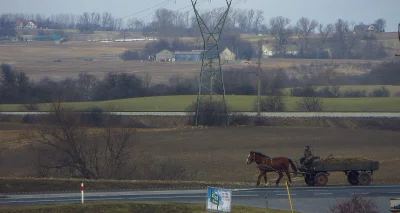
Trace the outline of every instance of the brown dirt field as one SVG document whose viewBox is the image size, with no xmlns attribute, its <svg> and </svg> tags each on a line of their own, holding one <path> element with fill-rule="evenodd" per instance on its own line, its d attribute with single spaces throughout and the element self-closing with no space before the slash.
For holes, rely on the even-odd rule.
<svg viewBox="0 0 400 213">
<path fill-rule="evenodd" d="M 186 77 L 199 76 L 201 63 L 192 62 L 184 63 L 185 62 L 169 63 L 112 60 L 101 61 L 101 55 L 118 55 L 128 49 L 144 48 L 146 42 L 106 43 L 84 42 L 69 42 L 57 45 L 51 42 L 23 42 L 1 43 L 0 61 L 8 63 L 17 69 L 24 72 L 35 81 L 47 76 L 55 79 L 71 77 L 77 77 L 80 72 L 87 72 L 102 77 L 109 72 L 118 72 L 135 73 L 140 75 L 147 71 L 153 78 L 153 82 L 158 82 L 167 81 L 170 76 L 177 75 L 181 75 Z M 305 59 L 263 59 L 262 64 L 262 69 L 282 67 L 283 68 L 288 68 L 293 66 L 308 65 L 312 63 L 318 63 L 322 64 L 327 63 L 340 64 L 339 72 L 348 73 L 355 73 L 366 72 L 357 66 L 364 63 L 376 63 L 380 61 L 368 60 L 351 60 L 329 59 L 325 60 Z M 228 63 L 223 65 L 224 69 L 229 67 L 238 68 L 242 68 L 250 66 L 242 61 L 235 63 Z M 94 61 L 85 61 L 84 58 L 94 58 Z M 52 62 L 55 60 L 61 60 L 61 62 Z"/>
<path fill-rule="evenodd" d="M 254 164 L 246 166 L 245 161 L 249 151 L 253 150 L 262 152 L 272 157 L 279 156 L 286 156 L 298 161 L 303 152 L 303 147 L 306 143 L 311 145 L 315 154 L 324 158 L 331 154 L 336 157 L 362 157 L 380 161 L 380 170 L 375 172 L 373 183 L 400 183 L 400 178 L 396 169 L 400 166 L 400 159 L 396 150 L 400 148 L 398 141 L 400 132 L 383 130 L 350 129 L 340 128 L 305 127 L 296 126 L 244 127 L 233 127 L 197 128 L 185 127 L 162 129 L 143 129 L 138 132 L 139 140 L 137 150 L 154 155 L 162 159 L 166 157 L 176 159 L 201 171 L 202 175 L 198 178 L 205 181 L 215 181 L 244 182 L 255 183 L 258 172 Z M 17 141 L 18 135 L 22 130 L 14 131 L 12 127 L 6 127 L 9 129 L 0 131 L 0 147 L 3 151 L 0 167 L 0 176 L 15 177 L 25 177 L 31 175 L 32 171 L 29 166 L 30 156 L 24 142 Z M 329 184 L 348 184 L 343 172 L 333 173 L 329 178 Z M 305 185 L 302 177 L 295 177 L 295 184 Z M 273 173 L 268 173 L 269 181 L 273 182 L 278 176 Z"/>
</svg>

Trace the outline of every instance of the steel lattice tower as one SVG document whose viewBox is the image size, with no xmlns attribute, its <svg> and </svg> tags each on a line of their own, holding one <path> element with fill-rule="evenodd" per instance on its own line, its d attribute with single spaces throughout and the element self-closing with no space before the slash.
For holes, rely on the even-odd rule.
<svg viewBox="0 0 400 213">
<path fill-rule="evenodd" d="M 220 101 L 223 106 L 224 110 L 223 114 L 226 126 L 229 124 L 226 99 L 225 98 L 225 88 L 221 65 L 219 43 L 221 34 L 232 2 L 232 0 L 226 0 L 227 8 L 219 21 L 213 29 L 207 26 L 196 8 L 197 0 L 191 0 L 194 11 L 203 40 L 203 52 L 199 83 L 195 116 L 195 125 L 197 126 L 201 117 L 199 110 L 209 97 L 209 101 L 214 102 Z"/>
</svg>

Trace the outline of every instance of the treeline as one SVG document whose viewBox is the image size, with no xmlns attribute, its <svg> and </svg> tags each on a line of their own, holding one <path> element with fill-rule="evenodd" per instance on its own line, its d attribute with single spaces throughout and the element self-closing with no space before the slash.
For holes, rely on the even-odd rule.
<svg viewBox="0 0 400 213">
<path fill-rule="evenodd" d="M 367 59 L 378 59 L 387 56 L 382 42 L 378 41 L 379 34 L 385 31 L 386 23 L 385 19 L 378 19 L 373 23 L 365 24 L 361 23 L 357 25 L 339 18 L 335 23 L 324 25 L 303 16 L 294 22 L 288 18 L 279 16 L 266 20 L 262 10 L 233 9 L 229 14 L 225 24 L 223 34 L 238 34 L 243 33 L 272 35 L 272 39 L 264 39 L 268 44 L 269 50 L 274 52 L 274 57 L 322 58 Z M 135 18 L 127 19 L 118 19 L 108 12 L 101 13 L 87 12 L 77 16 L 70 14 L 59 14 L 48 17 L 37 14 L 3 14 L 0 22 L 6 27 L 0 27 L 0 35 L 4 32 L 11 36 L 15 34 L 9 27 L 9 23 L 14 23 L 18 19 L 36 20 L 39 28 L 60 29 L 78 29 L 82 33 L 93 33 L 100 30 L 107 31 L 121 31 L 123 36 L 130 31 L 141 32 L 145 36 L 154 36 L 160 38 L 189 37 L 201 37 L 200 31 L 195 16 L 186 12 L 181 12 L 163 8 L 155 10 L 152 21 L 148 22 Z M 212 29 L 219 21 L 224 10 L 219 8 L 201 12 L 202 20 Z M 368 30 L 369 25 L 373 24 L 374 29 Z"/>
<path fill-rule="evenodd" d="M 55 100 L 67 102 L 96 101 L 153 96 L 180 95 L 197 95 L 198 78 L 184 78 L 180 76 L 173 76 L 164 83 L 157 83 L 153 82 L 150 75 L 138 76 L 133 74 L 109 72 L 104 78 L 100 79 L 93 75 L 82 73 L 75 79 L 71 78 L 56 81 L 46 78 L 36 82 L 29 79 L 24 72 L 13 70 L 9 64 L 2 64 L 0 80 L 0 104 L 22 104 L 51 102 Z M 319 65 L 318 71 L 311 66 L 301 66 L 293 69 L 301 70 L 302 69 L 315 70 L 305 73 L 301 71 L 294 75 L 289 75 L 287 70 L 277 68 L 263 71 L 261 75 L 261 94 L 271 96 L 288 95 L 305 97 L 309 96 L 332 97 L 362 97 L 371 96 L 380 97 L 400 94 L 390 94 L 386 88 L 378 89 L 369 94 L 364 91 L 354 91 L 350 90 L 339 93 L 339 85 L 399 85 L 400 79 L 398 72 L 400 62 L 387 62 L 372 68 L 372 72 L 362 75 L 340 75 L 334 70 L 335 66 L 329 64 Z M 257 76 L 252 68 L 234 69 L 224 70 L 224 75 L 226 94 L 231 95 L 257 95 Z M 283 94 L 283 88 L 294 88 L 287 94 Z M 317 90 L 312 86 L 327 86 Z"/>
</svg>

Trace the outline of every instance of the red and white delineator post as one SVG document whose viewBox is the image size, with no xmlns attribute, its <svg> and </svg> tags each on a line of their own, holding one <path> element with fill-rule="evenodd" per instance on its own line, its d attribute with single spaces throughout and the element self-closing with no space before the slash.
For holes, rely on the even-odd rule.
<svg viewBox="0 0 400 213">
<path fill-rule="evenodd" d="M 81 183 L 81 202 L 83 205 L 84 201 L 84 185 L 85 184 Z"/>
</svg>

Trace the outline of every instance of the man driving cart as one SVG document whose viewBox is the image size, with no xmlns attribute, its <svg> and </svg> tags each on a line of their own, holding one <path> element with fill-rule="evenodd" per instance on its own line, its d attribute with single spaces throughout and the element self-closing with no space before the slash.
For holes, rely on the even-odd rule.
<svg viewBox="0 0 400 213">
<path fill-rule="evenodd" d="M 306 169 L 313 164 L 312 163 L 312 162 L 314 158 L 314 154 L 313 156 L 310 146 L 311 145 L 306 145 L 304 151 L 304 156 L 300 159 L 300 163 L 301 163 L 303 168 Z"/>
</svg>

